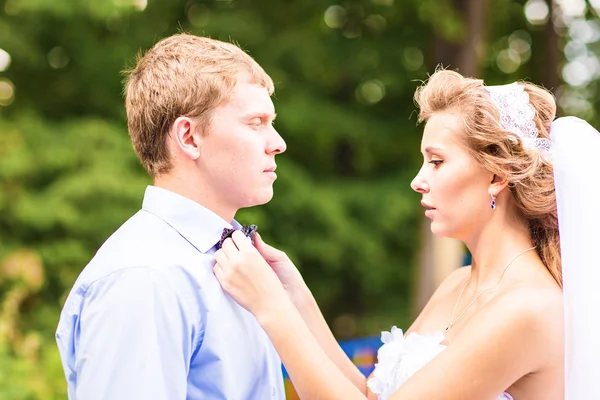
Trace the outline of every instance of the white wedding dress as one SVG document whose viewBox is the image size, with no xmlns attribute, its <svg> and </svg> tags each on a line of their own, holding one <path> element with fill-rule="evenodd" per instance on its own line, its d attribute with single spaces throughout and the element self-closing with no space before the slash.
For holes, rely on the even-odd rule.
<svg viewBox="0 0 600 400">
<path fill-rule="evenodd" d="M 444 339 L 444 335 L 440 331 L 430 335 L 422 335 L 412 332 L 405 337 L 401 329 L 394 326 L 390 332 L 382 332 L 381 340 L 383 344 L 378 351 L 378 361 L 372 378 L 368 380 L 367 384 L 372 393 L 378 394 L 378 400 L 385 400 L 416 372 L 446 348 L 442 343 Z M 504 392 L 498 396 L 496 400 L 514 400 L 510 394 Z"/>
</svg>

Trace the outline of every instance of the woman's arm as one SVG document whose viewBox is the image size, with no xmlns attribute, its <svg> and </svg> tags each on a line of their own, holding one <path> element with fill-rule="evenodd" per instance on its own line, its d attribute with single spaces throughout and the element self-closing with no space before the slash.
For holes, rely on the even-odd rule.
<svg viewBox="0 0 600 400">
<path fill-rule="evenodd" d="M 366 393 L 366 378 L 344 352 L 338 343 L 326 322 L 313 296 L 311 296 L 296 306 L 303 320 L 318 343 L 332 361 L 337 367 L 352 384 L 359 389 L 362 393 Z"/>
<path fill-rule="evenodd" d="M 273 270 L 282 284 L 288 296 L 300 314 L 310 331 L 326 354 L 350 381 L 363 393 L 366 389 L 366 380 L 364 376 L 342 350 L 326 322 L 313 296 L 296 267 L 285 253 L 265 243 L 257 233 L 255 239 L 256 249 Z"/>
<path fill-rule="evenodd" d="M 354 385 L 336 366 L 330 357 L 324 351 L 310 331 L 297 310 L 286 297 L 276 306 L 256 315 L 257 319 L 271 340 L 282 360 L 290 377 L 294 387 L 301 399 L 340 400 L 366 400 L 365 394 Z"/>
<path fill-rule="evenodd" d="M 390 400 L 424 400 L 443 399 L 447 400 L 490 399 L 498 395 L 520 378 L 539 369 L 548 359 L 548 346 L 560 342 L 556 327 L 562 327 L 562 319 L 558 314 L 562 307 L 562 297 L 526 288 L 514 290 L 491 301 L 475 314 L 463 330 L 446 349 L 420 370 L 393 394 Z M 286 294 L 276 275 L 244 236 L 236 235 L 237 248 L 231 240 L 216 256 L 215 274 L 226 291 L 244 307 L 254 314 L 270 338 L 284 363 L 296 390 L 302 399 L 365 399 L 365 395 L 350 382 L 325 353 Z"/>
</svg>

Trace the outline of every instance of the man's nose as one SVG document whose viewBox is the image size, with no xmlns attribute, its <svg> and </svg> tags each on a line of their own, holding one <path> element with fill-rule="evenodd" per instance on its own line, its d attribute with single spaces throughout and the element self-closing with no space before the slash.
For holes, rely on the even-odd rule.
<svg viewBox="0 0 600 400">
<path fill-rule="evenodd" d="M 272 128 L 267 145 L 267 154 L 279 154 L 285 152 L 287 146 L 284 140 L 274 127 Z"/>
</svg>

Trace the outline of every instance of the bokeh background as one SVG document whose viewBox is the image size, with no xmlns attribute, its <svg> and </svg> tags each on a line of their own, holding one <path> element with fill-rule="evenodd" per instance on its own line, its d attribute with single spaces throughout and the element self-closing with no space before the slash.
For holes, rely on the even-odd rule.
<svg viewBox="0 0 600 400">
<path fill-rule="evenodd" d="M 0 0 L 0 400 L 66 399 L 66 387 L 53 336 L 62 304 L 75 278 L 107 236 L 140 207 L 144 189 L 150 180 L 136 159 L 127 134 L 122 94 L 122 69 L 132 65 L 137 53 L 179 30 L 237 43 L 257 60 L 276 81 L 277 128 L 287 141 L 288 151 L 280 157 L 275 198 L 267 205 L 239 212 L 238 221 L 257 223 L 265 240 L 285 250 L 296 261 L 339 340 L 374 335 L 393 324 L 406 328 L 439 279 L 435 265 L 457 254 L 447 255 L 428 235 L 418 197 L 408 186 L 422 162 L 419 147 L 422 126 L 417 125 L 412 93 L 439 64 L 497 85 L 524 78 L 546 86 L 556 94 L 561 113 L 584 117 L 597 127 L 600 122 L 598 97 L 600 21 L 600 0 L 92 0 Z"/>
</svg>

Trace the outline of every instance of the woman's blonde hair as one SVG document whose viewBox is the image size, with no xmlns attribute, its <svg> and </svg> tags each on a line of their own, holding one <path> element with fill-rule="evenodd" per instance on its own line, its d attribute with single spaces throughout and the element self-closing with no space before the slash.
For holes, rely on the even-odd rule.
<svg viewBox="0 0 600 400">
<path fill-rule="evenodd" d="M 514 198 L 518 212 L 528 223 L 532 240 L 540 257 L 556 281 L 562 286 L 562 276 L 557 212 L 553 171 L 552 165 L 537 152 L 524 147 L 520 138 L 502 127 L 500 120 L 500 111 L 485 88 L 483 80 L 467 78 L 454 71 L 438 70 L 415 92 L 415 101 L 419 108 L 419 122 L 426 121 L 436 112 L 453 112 L 461 115 L 464 126 L 462 138 L 473 157 L 488 171 L 508 181 L 508 187 Z M 549 138 L 551 125 L 556 113 L 556 104 L 554 96 L 547 90 L 531 83 L 519 82 L 528 94 L 531 104 L 535 110 L 534 119 L 540 138 Z"/>
</svg>

